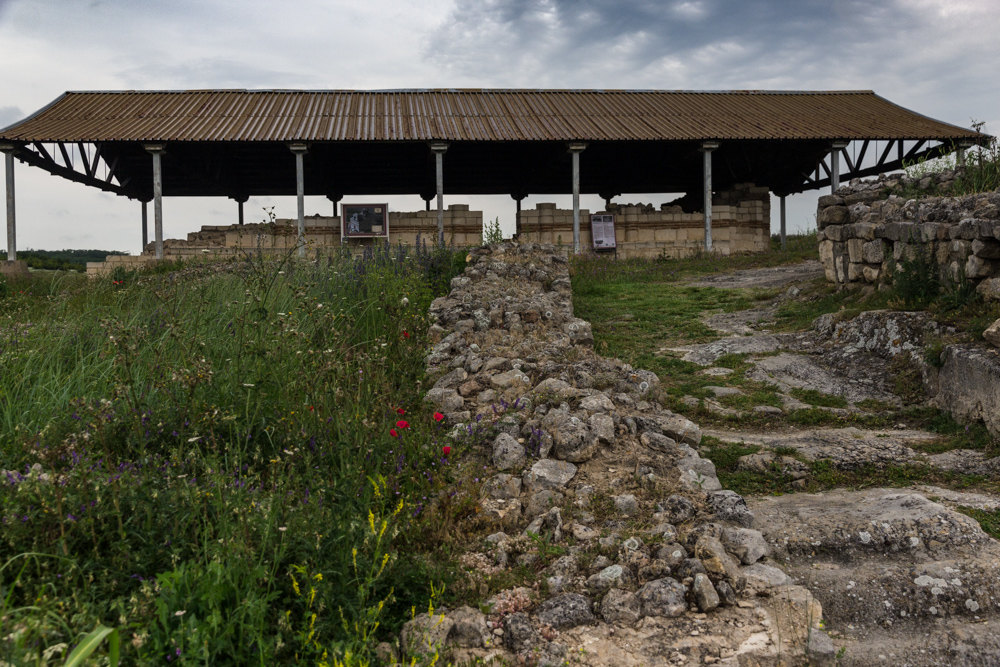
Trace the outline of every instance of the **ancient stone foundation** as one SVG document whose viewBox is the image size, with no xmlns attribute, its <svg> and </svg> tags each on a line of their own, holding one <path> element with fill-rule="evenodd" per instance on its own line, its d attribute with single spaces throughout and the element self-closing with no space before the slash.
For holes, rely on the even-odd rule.
<svg viewBox="0 0 1000 667">
<path fill-rule="evenodd" d="M 607 212 L 616 215 L 615 232 L 618 257 L 682 257 L 694 255 L 704 248 L 704 215 L 700 212 L 685 212 L 679 205 L 665 204 L 658 210 L 651 205 L 612 205 Z M 272 223 L 217 226 L 206 226 L 182 239 L 164 239 L 164 259 L 223 258 L 250 252 L 289 252 L 297 243 L 297 220 L 279 219 Z M 732 189 L 715 193 L 713 200 L 713 250 L 720 254 L 767 251 L 770 241 L 770 198 L 768 188 L 738 183 Z M 570 247 L 573 243 L 573 212 L 550 203 L 539 203 L 535 208 L 521 211 L 518 227 L 521 241 L 548 243 Z M 305 240 L 309 254 L 349 251 L 359 253 L 372 244 L 386 242 L 384 238 L 342 240 L 340 216 L 318 216 L 305 217 Z M 438 235 L 437 211 L 398 212 L 389 210 L 389 243 L 412 246 L 419 242 L 435 243 Z M 468 204 L 451 204 L 444 212 L 445 243 L 460 247 L 479 247 L 483 241 L 483 211 L 470 211 Z M 150 242 L 139 256 L 110 255 L 104 262 L 88 262 L 88 275 L 99 275 L 120 267 L 132 270 L 154 260 L 154 244 Z M 593 247 L 589 209 L 580 211 L 581 248 L 586 252 Z"/>
<path fill-rule="evenodd" d="M 923 189 L 935 188 L 946 193 L 955 176 L 953 171 L 928 176 L 918 182 L 897 175 L 865 181 L 853 180 L 833 194 L 821 197 L 818 204 L 817 219 L 820 258 L 828 280 L 841 284 L 887 282 L 894 271 L 904 270 L 904 262 L 926 261 L 938 271 L 942 280 L 978 282 L 1000 273 L 1000 193 L 994 192 L 954 197 L 942 196 L 906 198 L 894 193 L 916 184 Z"/>
<path fill-rule="evenodd" d="M 522 566 L 537 570 L 546 587 L 515 587 L 496 593 L 480 608 L 464 607 L 419 614 L 404 626 L 397 646 L 380 646 L 384 661 L 426 664 L 440 651 L 444 662 L 598 666 L 676 664 L 767 665 L 831 664 L 837 649 L 819 627 L 823 609 L 807 589 L 793 583 L 769 556 L 773 549 L 752 525 L 753 517 L 742 497 L 722 488 L 712 462 L 699 454 L 701 435 L 698 425 L 661 407 L 657 375 L 595 354 L 590 324 L 574 316 L 566 250 L 552 245 L 507 243 L 472 250 L 465 273 L 453 279 L 451 293 L 432 303 L 428 374 L 434 383 L 425 400 L 453 426 L 452 436 L 480 482 L 476 516 L 482 524 L 481 539 L 469 534 L 461 586 L 477 587 L 478 577 Z M 541 541 L 561 553 L 546 565 L 535 546 Z"/>
</svg>

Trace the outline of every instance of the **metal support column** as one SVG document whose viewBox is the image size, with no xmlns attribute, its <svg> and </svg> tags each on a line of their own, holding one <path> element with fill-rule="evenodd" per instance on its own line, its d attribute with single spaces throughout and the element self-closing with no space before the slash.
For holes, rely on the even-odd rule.
<svg viewBox="0 0 1000 667">
<path fill-rule="evenodd" d="M 430 143 L 430 148 L 435 156 L 435 176 L 437 203 L 438 245 L 442 247 L 445 245 L 444 234 L 444 203 L 443 198 L 444 194 L 443 177 L 443 157 L 448 148 L 449 144 L 446 142 L 435 141 Z"/>
<path fill-rule="evenodd" d="M 786 195 L 780 195 L 780 227 L 781 249 L 786 250 Z"/>
<path fill-rule="evenodd" d="M 840 186 L 840 151 L 847 147 L 848 142 L 842 141 L 832 142 L 831 161 L 831 193 L 834 193 Z"/>
<path fill-rule="evenodd" d="M 573 202 L 573 236 L 574 254 L 579 254 L 581 251 L 580 236 L 580 207 L 579 203 L 580 195 L 580 153 L 587 148 L 587 143 L 583 142 L 571 142 L 568 147 L 572 157 L 572 180 Z"/>
<path fill-rule="evenodd" d="M 148 242 L 148 200 L 141 200 L 141 220 L 142 224 L 141 228 L 142 246 L 141 252 L 144 252 Z"/>
<path fill-rule="evenodd" d="M 704 209 L 704 249 L 706 253 L 712 252 L 712 194 L 713 190 L 712 185 L 712 161 L 711 156 L 712 152 L 719 147 L 719 142 L 703 142 L 699 150 L 703 153 L 703 181 L 704 191 L 703 195 Z"/>
<path fill-rule="evenodd" d="M 238 225 L 244 225 L 244 200 L 237 200 L 238 206 Z"/>
<path fill-rule="evenodd" d="M 308 150 L 308 146 L 303 143 L 291 143 L 288 148 L 295 154 L 296 174 L 297 219 L 297 234 L 298 256 L 305 257 L 305 225 L 304 202 L 305 189 L 304 184 L 304 155 Z"/>
<path fill-rule="evenodd" d="M 10 144 L 1 144 L 0 149 L 5 155 L 6 185 L 6 209 L 7 231 L 7 262 L 17 261 L 15 212 L 15 191 L 14 168 L 14 157 L 15 147 Z"/>
<path fill-rule="evenodd" d="M 164 144 L 147 144 L 143 147 L 152 155 L 153 167 L 153 186 L 155 259 L 163 259 L 163 230 L 162 197 L 163 186 L 162 171 L 162 155 L 165 151 Z"/>
</svg>

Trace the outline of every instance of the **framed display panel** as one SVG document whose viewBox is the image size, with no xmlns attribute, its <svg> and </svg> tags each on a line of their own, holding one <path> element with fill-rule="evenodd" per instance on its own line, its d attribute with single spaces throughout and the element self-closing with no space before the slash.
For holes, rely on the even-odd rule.
<svg viewBox="0 0 1000 667">
<path fill-rule="evenodd" d="M 341 208 L 341 217 L 342 239 L 357 238 L 388 237 L 389 233 L 388 222 L 388 204 L 354 204 L 342 203 Z"/>
<path fill-rule="evenodd" d="M 593 247 L 594 251 L 611 250 L 616 250 L 615 223 L 615 216 L 612 214 L 595 214 L 591 216 L 591 228 Z"/>
</svg>

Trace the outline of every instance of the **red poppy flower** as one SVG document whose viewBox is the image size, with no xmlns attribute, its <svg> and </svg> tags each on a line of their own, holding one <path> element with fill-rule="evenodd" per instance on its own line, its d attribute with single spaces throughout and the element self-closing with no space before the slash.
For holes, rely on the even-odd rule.
<svg viewBox="0 0 1000 667">
<path fill-rule="evenodd" d="M 410 338 L 410 334 L 406 331 L 403 331 L 402 334 L 405 339 L 409 339 Z"/>
<path fill-rule="evenodd" d="M 309 406 L 309 409 L 310 411 L 314 411 L 315 410 L 314 406 Z"/>
<path fill-rule="evenodd" d="M 405 410 L 402 408 L 397 408 L 396 410 L 397 414 L 402 415 L 400 416 L 405 415 Z"/>
<path fill-rule="evenodd" d="M 396 427 L 401 429 L 405 429 L 409 427 L 409 423 L 404 420 L 400 420 L 396 422 Z"/>
<path fill-rule="evenodd" d="M 391 428 L 389 432 L 392 437 L 398 437 L 398 432 L 393 428 Z"/>
<path fill-rule="evenodd" d="M 446 445 L 442 449 L 444 456 L 448 456 L 449 455 L 451 451 L 451 447 Z"/>
<path fill-rule="evenodd" d="M 433 416 L 434 420 L 438 422 L 442 421 L 444 419 L 444 415 L 443 414 L 439 412 L 435 412 Z"/>
</svg>

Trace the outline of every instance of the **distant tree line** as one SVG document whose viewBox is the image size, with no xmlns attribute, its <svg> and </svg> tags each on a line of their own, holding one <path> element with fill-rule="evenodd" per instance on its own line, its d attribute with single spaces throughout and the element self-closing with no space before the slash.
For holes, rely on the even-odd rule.
<svg viewBox="0 0 1000 667">
<path fill-rule="evenodd" d="M 104 261 L 107 255 L 128 255 L 124 252 L 92 249 L 88 250 L 74 250 L 67 249 L 54 251 L 44 250 L 18 250 L 17 259 L 26 261 L 29 267 L 37 269 L 86 271 L 86 262 L 92 262 Z M 8 253 L 4 250 L 0 250 L 0 261 L 6 261 Z"/>
</svg>

